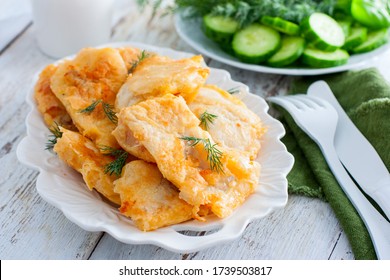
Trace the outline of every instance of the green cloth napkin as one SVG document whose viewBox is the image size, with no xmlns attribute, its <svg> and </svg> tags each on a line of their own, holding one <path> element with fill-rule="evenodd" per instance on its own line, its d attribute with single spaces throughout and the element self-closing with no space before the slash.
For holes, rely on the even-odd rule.
<svg viewBox="0 0 390 280">
<path fill-rule="evenodd" d="M 286 136 L 282 139 L 287 148 L 295 157 L 295 164 L 287 178 L 289 182 L 289 193 L 297 194 L 320 198 L 328 202 L 334 211 L 349 240 L 356 259 L 376 259 L 376 255 L 369 235 L 361 219 L 332 174 L 319 148 L 295 123 L 289 114 L 281 108 L 282 118 L 286 128 Z M 308 77 L 295 78 L 290 93 L 306 93 L 309 85 L 318 80 L 324 80 L 328 83 L 341 105 L 354 123 L 375 148 L 389 170 L 390 164 L 390 86 L 374 67 L 366 70 L 306 78 Z"/>
</svg>

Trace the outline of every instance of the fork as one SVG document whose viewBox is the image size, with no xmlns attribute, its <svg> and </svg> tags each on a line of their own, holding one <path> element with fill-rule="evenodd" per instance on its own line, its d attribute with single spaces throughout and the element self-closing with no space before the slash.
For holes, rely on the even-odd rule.
<svg viewBox="0 0 390 280">
<path fill-rule="evenodd" d="M 338 115 L 335 109 L 326 101 L 316 97 L 302 94 L 279 97 L 269 97 L 267 100 L 279 105 L 287 110 L 301 129 L 313 139 L 320 148 L 333 174 L 362 219 L 371 237 L 378 259 L 390 259 L 390 224 L 372 205 L 362 193 L 345 170 L 338 157 L 334 147 L 334 140 L 338 119 Z"/>
</svg>

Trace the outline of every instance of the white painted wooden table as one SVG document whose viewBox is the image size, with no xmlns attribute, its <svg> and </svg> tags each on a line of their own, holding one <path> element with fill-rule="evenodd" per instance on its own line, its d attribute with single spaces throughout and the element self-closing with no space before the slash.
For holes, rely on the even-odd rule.
<svg viewBox="0 0 390 280">
<path fill-rule="evenodd" d="M 35 188 L 37 172 L 19 163 L 15 153 L 17 145 L 26 133 L 24 122 L 28 109 L 25 99 L 35 73 L 54 60 L 41 53 L 37 46 L 34 35 L 34 25 L 29 22 L 24 27 L 14 34 L 13 38 L 0 52 L 0 233 L 0 259 L 353 259 L 351 248 L 345 235 L 329 205 L 319 200 L 298 196 L 290 196 L 286 207 L 248 225 L 243 235 L 233 242 L 194 253 L 184 254 L 173 253 L 152 245 L 127 245 L 116 240 L 104 232 L 87 232 L 66 219 L 61 212 L 41 199 Z M 132 0 L 116 0 L 116 15 L 112 31 L 112 41 L 133 41 L 197 53 L 178 37 L 175 31 L 172 17 L 151 17 L 151 11 L 147 10 L 141 14 Z M 206 58 L 209 66 L 225 69 L 231 73 L 232 78 L 248 85 L 253 93 L 263 96 L 285 93 L 291 79 L 285 76 L 256 73 L 237 69 Z M 28 0 L 1 0 L 0 5 L 0 21 L 5 18 L 29 11 Z M 390 55 L 388 54 L 374 65 L 379 68 L 385 77 L 390 80 Z"/>
</svg>

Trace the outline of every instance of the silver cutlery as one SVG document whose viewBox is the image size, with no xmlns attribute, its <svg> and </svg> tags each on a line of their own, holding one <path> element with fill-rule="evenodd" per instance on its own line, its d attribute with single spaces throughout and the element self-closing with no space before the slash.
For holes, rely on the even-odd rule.
<svg viewBox="0 0 390 280">
<path fill-rule="evenodd" d="M 340 105 L 326 82 L 319 81 L 312 84 L 308 90 L 308 95 L 318 97 L 327 101 L 336 109 L 339 119 L 337 126 L 335 138 L 335 149 L 341 161 L 350 174 L 365 193 L 369 195 L 380 207 L 390 220 L 390 174 L 385 165 L 375 150 L 370 143 L 357 128 L 353 123 Z"/>
<path fill-rule="evenodd" d="M 339 160 L 334 145 L 335 134 L 338 121 L 338 115 L 336 111 L 328 102 L 316 97 L 304 95 L 292 95 L 294 96 L 274 97 L 266 99 L 283 107 L 291 114 L 298 126 L 314 140 L 320 148 L 333 174 L 359 214 L 365 224 L 373 243 L 378 259 L 390 259 L 390 224 L 386 220 L 372 205 L 362 193 L 350 177 Z"/>
</svg>

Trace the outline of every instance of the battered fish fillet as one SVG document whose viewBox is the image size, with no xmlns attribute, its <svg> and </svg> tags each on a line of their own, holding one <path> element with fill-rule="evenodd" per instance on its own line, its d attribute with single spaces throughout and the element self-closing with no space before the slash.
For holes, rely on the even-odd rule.
<svg viewBox="0 0 390 280">
<path fill-rule="evenodd" d="M 213 139 L 220 145 L 224 147 L 234 148 L 247 153 L 251 160 L 256 159 L 261 146 L 261 139 L 266 130 L 258 116 L 246 107 L 242 101 L 214 85 L 207 85 L 199 89 L 199 90 L 193 102 L 188 105 L 191 111 L 199 118 L 206 112 L 215 116 L 210 123 L 206 121 L 207 129 Z M 202 128 L 206 129 L 203 123 Z"/>
<path fill-rule="evenodd" d="M 147 162 L 155 163 L 156 161 L 146 148 L 134 137 L 133 133 L 127 126 L 122 124 L 122 120 L 118 118 L 118 125 L 116 129 L 112 132 L 113 137 L 114 136 L 121 147 L 130 154 L 134 156 Z"/>
<path fill-rule="evenodd" d="M 80 51 L 76 57 L 72 60 L 66 61 L 59 65 L 57 70 L 51 78 L 51 89 L 64 106 L 81 134 L 89 138 L 98 146 L 106 146 L 117 147 L 119 146 L 111 133 L 116 125 L 108 118 L 103 109 L 103 102 L 107 105 L 114 105 L 117 93 L 127 77 L 127 69 L 125 63 L 117 49 L 108 48 L 98 49 L 87 48 Z M 101 101 L 91 113 L 81 113 L 80 111 L 86 108 L 93 103 L 100 100 Z"/>
<path fill-rule="evenodd" d="M 121 48 L 118 48 L 118 50 L 122 58 L 125 63 L 126 67 L 128 71 L 132 68 L 134 62 L 136 62 L 141 53 L 141 50 L 137 48 L 129 47 L 125 47 Z"/>
<path fill-rule="evenodd" d="M 153 97 L 161 96 L 168 93 L 183 96 L 188 103 L 193 100 L 197 91 L 205 82 L 209 73 L 209 69 L 202 66 L 203 59 L 200 55 L 189 58 L 174 60 L 168 57 L 155 55 L 144 59 L 129 76 L 125 83 L 121 88 L 118 94 L 116 102 L 116 107 L 118 111 L 123 108 L 133 105 Z"/>
<path fill-rule="evenodd" d="M 221 161 L 221 172 L 211 170 L 204 144 L 200 143 L 194 146 L 180 138 L 188 136 L 209 140 L 211 145 L 215 144 L 209 133 L 199 127 L 199 120 L 190 110 L 182 97 L 169 94 L 162 97 L 150 99 L 122 110 L 118 115 L 119 121 L 117 130 L 122 126 L 131 131 L 136 139 L 147 149 L 154 158 L 163 176 L 174 184 L 180 191 L 180 197 L 193 206 L 193 214 L 195 218 L 200 219 L 198 212 L 202 205 L 210 208 L 213 213 L 222 218 L 229 216 L 235 208 L 242 204 L 246 198 L 257 188 L 260 171 L 260 165 L 256 162 L 252 161 L 240 151 L 232 148 L 227 148 L 220 146 L 215 146 L 222 152 Z"/>
<path fill-rule="evenodd" d="M 70 166 L 81 174 L 86 184 L 90 190 L 94 189 L 115 204 L 120 205 L 121 203 L 119 195 L 113 191 L 115 177 L 104 173 L 104 166 L 113 160 L 110 156 L 106 156 L 100 153 L 100 152 L 96 147 L 93 142 L 80 134 L 60 127 L 62 133 L 62 137 L 58 138 L 53 150 L 58 154 L 59 158 L 66 162 Z"/>
<path fill-rule="evenodd" d="M 176 187 L 171 184 L 168 180 L 164 179 L 161 173 L 155 164 L 147 163 L 141 160 L 137 160 L 126 164 L 122 172 L 122 176 L 114 182 L 115 187 L 114 191 L 120 194 L 121 202 L 120 212 L 126 216 L 131 218 L 139 229 L 146 231 L 154 230 L 166 226 L 180 223 L 188 220 L 192 218 L 192 206 L 179 198 L 179 193 Z"/>
<path fill-rule="evenodd" d="M 49 65 L 44 68 L 40 74 L 37 82 L 34 88 L 34 97 L 36 101 L 38 110 L 42 114 L 44 121 L 48 127 L 52 127 L 56 124 L 61 126 L 73 130 L 77 130 L 73 124 L 72 120 L 60 100 L 55 96 L 50 87 L 50 80 L 52 76 L 57 69 L 57 66 L 53 65 Z"/>
</svg>

